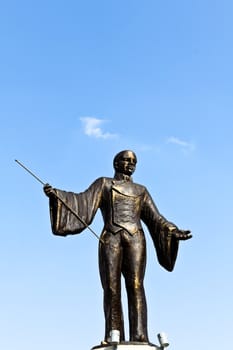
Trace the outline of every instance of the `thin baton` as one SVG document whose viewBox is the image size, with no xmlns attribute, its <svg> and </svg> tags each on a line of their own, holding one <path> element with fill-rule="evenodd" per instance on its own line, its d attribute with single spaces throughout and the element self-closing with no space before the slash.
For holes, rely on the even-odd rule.
<svg viewBox="0 0 233 350">
<path fill-rule="evenodd" d="M 57 199 L 59 199 L 64 206 L 85 226 L 85 228 L 89 229 L 89 230 L 97 239 L 103 243 L 104 243 L 103 241 L 95 232 L 73 209 L 59 196 L 54 192 L 53 192 Z M 37 176 L 30 170 L 24 165 L 19 161 L 15 159 L 15 163 L 16 162 L 23 168 L 39 182 L 40 182 L 44 187 L 46 183 L 45 183 Z"/>
</svg>

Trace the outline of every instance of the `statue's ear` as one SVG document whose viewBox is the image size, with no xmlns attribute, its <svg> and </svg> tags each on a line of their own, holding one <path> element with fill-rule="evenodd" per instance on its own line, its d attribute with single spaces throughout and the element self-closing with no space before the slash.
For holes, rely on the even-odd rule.
<svg viewBox="0 0 233 350">
<path fill-rule="evenodd" d="M 118 162 L 116 160 L 114 163 L 114 169 L 117 170 L 118 168 Z"/>
</svg>

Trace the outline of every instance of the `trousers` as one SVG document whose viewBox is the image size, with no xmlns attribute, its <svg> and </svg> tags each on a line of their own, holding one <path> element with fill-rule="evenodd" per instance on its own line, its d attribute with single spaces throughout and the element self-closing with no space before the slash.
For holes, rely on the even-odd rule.
<svg viewBox="0 0 233 350">
<path fill-rule="evenodd" d="M 116 233 L 105 231 L 102 232 L 99 247 L 99 266 L 100 276 L 104 294 L 105 333 L 105 341 L 108 341 L 111 330 L 120 330 L 120 341 L 124 341 L 125 337 L 123 315 L 121 297 L 121 275 L 124 277 L 128 303 L 129 335 L 130 341 L 148 342 L 147 325 L 147 309 L 145 293 L 143 283 L 145 273 L 146 261 L 146 243 L 144 234 L 141 229 L 132 235 L 124 229 Z"/>
</svg>

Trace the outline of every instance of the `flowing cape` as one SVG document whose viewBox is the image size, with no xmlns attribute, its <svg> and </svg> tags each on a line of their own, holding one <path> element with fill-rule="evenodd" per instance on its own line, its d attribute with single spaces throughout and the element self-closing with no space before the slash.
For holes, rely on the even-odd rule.
<svg viewBox="0 0 233 350">
<path fill-rule="evenodd" d="M 157 233 L 158 234 L 152 235 L 153 242 L 156 250 L 158 260 L 161 266 L 165 268 L 166 270 L 171 271 L 174 269 L 178 251 L 179 242 L 174 236 L 170 236 L 167 231 L 165 228 L 165 230 L 161 228 Z"/>
<path fill-rule="evenodd" d="M 77 234 L 83 231 L 92 222 L 97 210 L 99 206 L 100 195 L 98 191 L 95 191 L 96 183 L 95 183 L 86 191 L 78 194 L 61 190 L 55 189 L 56 197 L 50 198 L 50 214 L 51 226 L 53 234 L 61 236 L 66 236 L 72 234 Z M 78 216 L 78 217 L 73 214 L 59 199 L 60 197 Z M 77 218 L 80 216 L 81 220 Z"/>
<path fill-rule="evenodd" d="M 179 241 L 174 236 L 169 233 L 169 228 L 177 229 L 176 225 L 166 219 L 165 217 L 161 215 L 156 206 L 147 189 L 145 198 L 141 217 L 143 221 L 146 225 L 148 229 L 154 244 L 156 251 L 158 260 L 161 266 L 167 270 L 171 272 L 174 268 L 178 252 L 179 245 Z"/>
</svg>

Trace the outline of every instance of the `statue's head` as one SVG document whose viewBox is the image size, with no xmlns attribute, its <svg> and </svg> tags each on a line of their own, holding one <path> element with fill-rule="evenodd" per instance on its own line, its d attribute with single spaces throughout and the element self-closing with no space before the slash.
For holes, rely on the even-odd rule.
<svg viewBox="0 0 233 350">
<path fill-rule="evenodd" d="M 134 173 L 136 167 L 137 159 L 137 158 L 134 152 L 129 150 L 125 150 L 120 152 L 114 157 L 113 164 L 115 171 L 130 176 Z"/>
</svg>

